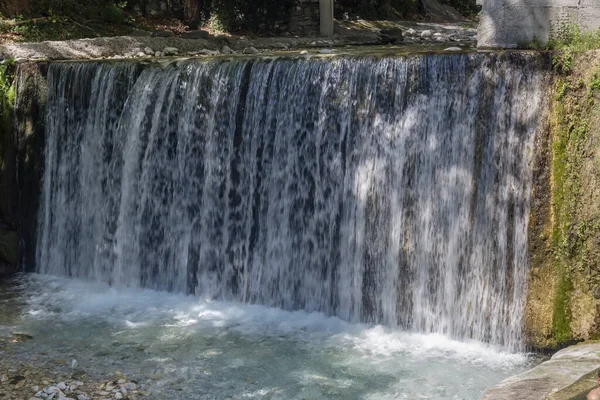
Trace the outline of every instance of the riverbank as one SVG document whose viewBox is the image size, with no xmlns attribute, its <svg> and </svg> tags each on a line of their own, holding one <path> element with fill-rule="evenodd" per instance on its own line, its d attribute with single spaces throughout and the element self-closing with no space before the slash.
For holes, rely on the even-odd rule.
<svg viewBox="0 0 600 400">
<path fill-rule="evenodd" d="M 364 23 L 344 22 L 339 24 L 340 33 L 331 38 L 307 37 L 290 37 L 286 36 L 269 38 L 219 35 L 210 35 L 204 31 L 201 38 L 191 35 L 184 37 L 153 37 L 151 32 L 139 32 L 134 36 L 129 36 L 32 43 L 15 43 L 0 45 L 0 57 L 7 59 L 14 59 L 19 62 L 30 61 L 88 59 L 115 59 L 148 58 L 168 56 L 189 56 L 229 54 L 256 54 L 277 51 L 323 49 L 339 48 L 349 46 L 397 45 L 418 46 L 437 46 L 441 48 L 472 49 L 476 48 L 476 29 L 453 24 L 444 24 L 401 22 L 383 22 L 377 23 L 364 21 Z"/>
</svg>

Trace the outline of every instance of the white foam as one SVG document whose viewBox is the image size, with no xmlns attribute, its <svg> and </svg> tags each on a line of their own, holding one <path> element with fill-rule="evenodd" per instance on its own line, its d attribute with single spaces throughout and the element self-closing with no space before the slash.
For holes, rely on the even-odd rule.
<svg viewBox="0 0 600 400">
<path fill-rule="evenodd" d="M 194 297 L 139 289 L 115 289 L 106 285 L 41 275 L 30 275 L 22 279 L 35 286 L 35 293 L 28 297 L 28 313 L 31 318 L 72 320 L 83 319 L 105 320 L 129 330 L 144 329 L 150 324 L 159 324 L 166 328 L 175 328 L 178 330 L 165 332 L 159 337 L 166 342 L 207 329 L 226 330 L 248 338 L 281 337 L 305 343 L 309 346 L 321 346 L 352 349 L 355 357 L 367 359 L 373 362 L 383 362 L 400 356 L 420 363 L 431 359 L 446 360 L 463 365 L 480 365 L 495 369 L 511 369 L 528 362 L 526 354 L 512 354 L 477 341 L 458 341 L 439 334 L 417 334 L 381 326 L 347 323 L 335 317 L 329 317 L 323 314 L 298 311 L 292 312 L 255 305 L 200 300 Z"/>
</svg>

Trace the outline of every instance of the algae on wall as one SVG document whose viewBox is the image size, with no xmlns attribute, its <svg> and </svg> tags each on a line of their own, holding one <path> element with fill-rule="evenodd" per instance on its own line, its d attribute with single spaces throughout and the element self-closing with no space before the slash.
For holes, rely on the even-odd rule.
<svg viewBox="0 0 600 400">
<path fill-rule="evenodd" d="M 600 52 L 590 52 L 576 55 L 561 53 L 554 56 L 555 77 L 549 116 L 543 128 L 537 144 L 529 238 L 530 266 L 530 278 L 525 320 L 525 328 L 530 345 L 540 348 L 555 348 L 575 341 L 600 338 Z"/>
<path fill-rule="evenodd" d="M 18 262 L 18 234 L 13 228 L 12 222 L 10 218 L 11 208 L 11 197 L 10 189 L 13 185 L 15 159 L 17 150 L 14 145 L 13 140 L 14 96 L 14 83 L 15 64 L 9 61 L 0 64 L 0 273 L 10 271 Z"/>
<path fill-rule="evenodd" d="M 30 63 L 15 65 L 11 63 L 0 64 L 0 100 L 1 104 L 0 127 L 0 273 L 15 270 L 18 263 L 22 269 L 32 270 L 34 266 L 35 246 L 35 236 L 40 187 L 43 170 L 44 129 L 46 88 L 45 76 L 47 67 L 46 63 Z M 14 267 L 6 268 L 7 264 Z"/>
</svg>

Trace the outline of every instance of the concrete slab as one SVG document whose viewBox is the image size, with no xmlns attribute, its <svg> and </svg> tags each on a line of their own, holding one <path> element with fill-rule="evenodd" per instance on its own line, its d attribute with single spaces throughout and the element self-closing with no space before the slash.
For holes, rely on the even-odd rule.
<svg viewBox="0 0 600 400">
<path fill-rule="evenodd" d="M 561 393 L 565 392 L 579 381 L 594 373 L 600 366 L 600 344 L 576 345 L 559 351 L 549 360 L 524 373 L 508 378 L 498 385 L 488 389 L 482 395 L 481 400 L 529 400 L 562 399 Z M 579 391 L 587 391 L 593 387 L 594 381 L 592 379 L 591 384 L 586 383 Z M 563 398 L 571 398 L 573 393 L 569 392 L 568 396 Z"/>
</svg>

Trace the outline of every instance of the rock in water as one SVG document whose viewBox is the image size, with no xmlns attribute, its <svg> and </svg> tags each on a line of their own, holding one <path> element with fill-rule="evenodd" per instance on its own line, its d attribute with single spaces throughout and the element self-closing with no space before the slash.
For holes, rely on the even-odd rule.
<svg viewBox="0 0 600 400">
<path fill-rule="evenodd" d="M 245 54 L 257 54 L 260 52 L 254 47 L 248 47 L 243 50 L 244 55 Z"/>
<path fill-rule="evenodd" d="M 225 45 L 225 47 L 224 45 L 221 51 L 224 54 L 232 54 L 234 53 L 232 49 L 229 47 Z"/>
</svg>

